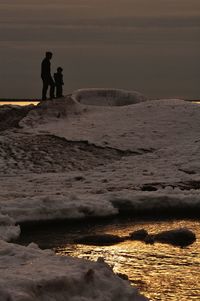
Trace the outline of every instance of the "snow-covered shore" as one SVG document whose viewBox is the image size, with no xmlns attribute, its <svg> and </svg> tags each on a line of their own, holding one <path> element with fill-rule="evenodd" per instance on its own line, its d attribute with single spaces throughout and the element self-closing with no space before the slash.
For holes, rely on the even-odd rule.
<svg viewBox="0 0 200 301">
<path fill-rule="evenodd" d="M 198 104 L 186 102 L 182 100 L 160 100 L 144 101 L 135 104 L 120 106 L 91 106 L 78 103 L 75 96 L 82 92 L 74 92 L 73 100 L 70 96 L 65 99 L 45 102 L 32 109 L 19 122 L 21 129 L 10 129 L 2 131 L 0 139 L 1 169 L 0 173 L 2 188 L 0 193 L 1 209 L 1 214 L 7 215 L 16 222 L 72 218 L 82 218 L 90 216 L 105 216 L 118 214 L 122 208 L 134 211 L 158 209 L 158 210 L 177 209 L 200 210 L 199 191 L 200 184 L 199 173 L 200 168 L 199 161 L 200 138 L 199 134 L 200 122 L 200 108 Z M 99 99 L 105 96 L 101 89 Z M 113 104 L 116 97 L 115 93 L 111 103 Z M 82 96 L 88 95 L 88 89 Z M 113 96 L 109 90 L 108 97 Z"/>
<path fill-rule="evenodd" d="M 21 233 L 17 222 L 80 218 L 116 215 L 126 210 L 135 214 L 140 211 L 159 212 L 166 210 L 193 210 L 200 211 L 200 199 L 199 195 L 200 181 L 199 175 L 200 135 L 200 105 L 175 99 L 169 100 L 148 100 L 140 94 L 117 90 L 90 90 L 75 91 L 71 97 L 42 103 L 35 107 L 31 106 L 22 112 L 19 107 L 12 113 L 15 118 L 14 124 L 7 118 L 1 126 L 0 139 L 0 178 L 1 182 L 0 201 L 0 239 L 8 241 L 15 238 Z M 0 253 L 9 257 L 0 257 L 4 269 L 16 262 L 17 267 L 11 266 L 1 281 L 2 293 L 9 294 L 15 300 L 141 300 L 134 288 L 130 288 L 124 280 L 120 280 L 109 271 L 108 282 L 106 276 L 103 285 L 97 276 L 99 272 L 107 275 L 107 267 L 100 268 L 99 263 L 93 264 L 67 258 L 61 259 L 34 247 L 21 247 L 1 241 Z M 89 295 L 75 295 L 72 288 L 70 296 L 56 292 L 44 298 L 45 290 L 54 282 L 64 290 L 64 283 L 69 281 L 75 265 L 81 278 L 80 265 L 84 266 L 84 274 L 89 269 L 95 270 L 91 277 L 95 278 L 94 291 Z M 27 266 L 32 266 L 25 285 L 21 272 L 26 264 L 26 257 L 31 258 L 32 250 L 35 255 Z M 38 271 L 36 267 L 40 267 L 41 281 L 50 281 L 41 287 L 37 281 Z M 12 107 L 0 108 L 0 114 L 8 114 Z M 15 287 L 11 290 L 15 272 L 18 276 Z M 82 282 L 76 278 L 80 286 L 86 288 L 87 280 Z M 117 297 L 120 282 L 123 297 Z M 73 269 L 67 268 L 71 261 L 73 261 Z M 19 265 L 17 259 L 21 256 L 22 260 Z M 113 290 L 107 290 L 111 285 L 111 277 Z M 9 283 L 5 290 L 4 282 Z M 52 271 L 52 278 L 47 274 Z M 8 266 L 3 265 L 4 259 Z M 106 292 L 101 296 L 100 291 Z"/>
<path fill-rule="evenodd" d="M 11 300 L 16 301 L 31 301 L 42 300 L 46 301 L 55 300 L 63 301 L 66 300 L 74 301 L 84 300 L 97 300 L 99 301 L 112 300 L 133 301 L 131 300 L 146 301 L 144 297 L 140 296 L 136 289 L 130 286 L 128 282 L 123 280 L 114 274 L 109 266 L 100 259 L 95 263 L 81 259 L 77 259 L 70 257 L 55 256 L 54 252 L 49 250 L 41 251 L 34 243 L 26 247 L 16 245 L 0 241 L 0 264 L 1 270 L 0 291 L 0 300 L 3 301 Z"/>
</svg>

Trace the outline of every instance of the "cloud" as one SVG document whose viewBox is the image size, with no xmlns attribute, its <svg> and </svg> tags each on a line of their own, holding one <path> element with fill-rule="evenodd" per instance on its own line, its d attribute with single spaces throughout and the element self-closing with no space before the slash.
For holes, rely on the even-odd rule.
<svg viewBox="0 0 200 301">
<path fill-rule="evenodd" d="M 42 30 L 53 29 L 67 30 L 72 29 L 81 29 L 82 28 L 87 30 L 108 29 L 106 28 L 115 29 L 135 29 L 133 28 L 146 29 L 155 28 L 159 30 L 165 29 L 192 28 L 200 28 L 200 16 L 164 16 L 160 17 L 156 16 L 152 17 L 120 17 L 98 18 L 76 18 L 71 17 L 65 19 L 50 15 L 44 19 L 38 15 L 36 19 L 34 16 L 25 17 L 15 20 L 9 20 L 1 18 L 0 21 L 1 30 L 8 31 L 11 29 L 16 30 L 24 29 L 24 30 L 41 28 Z"/>
</svg>

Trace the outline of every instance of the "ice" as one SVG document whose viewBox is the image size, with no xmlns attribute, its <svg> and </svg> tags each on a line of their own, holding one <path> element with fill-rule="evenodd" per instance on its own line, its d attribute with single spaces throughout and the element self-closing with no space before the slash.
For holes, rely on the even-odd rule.
<svg viewBox="0 0 200 301">
<path fill-rule="evenodd" d="M 30 110 L 26 116 L 20 122 L 22 129 L 3 132 L 0 138 L 1 171 L 6 177 L 1 176 L 3 185 L 0 193 L 1 201 L 1 212 L 13 218 L 14 222 L 76 218 L 82 218 L 90 216 L 104 216 L 115 215 L 129 207 L 134 212 L 156 208 L 161 211 L 165 209 L 199 208 L 198 189 L 199 182 L 198 175 L 200 108 L 197 104 L 189 103 L 179 99 L 161 100 L 152 100 L 126 106 L 93 106 L 82 104 L 68 96 L 63 99 L 44 102 Z M 72 95 L 88 95 L 89 90 L 80 90 Z M 96 90 L 91 90 L 91 94 L 96 96 Z M 119 91 L 111 92 L 118 95 Z"/>
<path fill-rule="evenodd" d="M 20 120 L 27 115 L 28 111 L 32 109 L 33 105 L 32 105 L 21 107 L 17 105 L 4 105 L 0 107 L 0 131 L 15 127 L 18 127 L 19 123 Z"/>
<path fill-rule="evenodd" d="M 69 96 L 64 99 L 44 102 L 32 110 L 19 122 L 23 129 L 16 131 L 8 131 L 1 136 L 0 146 L 2 172 L 8 176 L 3 179 L 4 186 L 1 191 L 1 212 L 12 217 L 15 222 L 38 220 L 47 220 L 71 218 L 82 218 L 90 216 L 105 216 L 118 214 L 124 201 L 127 208 L 129 203 L 133 211 L 156 208 L 162 210 L 166 208 L 176 209 L 199 206 L 198 193 L 198 172 L 200 111 L 198 105 L 184 102 L 183 100 L 158 100 L 138 103 L 133 105 L 119 107 L 113 106 L 91 106 L 78 103 Z"/>
<path fill-rule="evenodd" d="M 199 212 L 200 206 L 199 191 L 200 187 L 199 170 L 200 142 L 199 134 L 200 122 L 200 105 L 177 99 L 147 100 L 134 92 L 118 90 L 90 90 L 86 89 L 77 91 L 62 99 L 44 102 L 35 107 L 24 109 L 16 108 L 13 112 L 16 125 L 7 119 L 7 124 L 2 121 L 11 108 L 0 108 L 1 121 L 0 136 L 0 179 L 1 183 L 0 198 L 0 234 L 2 254 L 0 260 L 4 273 L 0 283 L 1 291 L 2 301 L 6 300 L 11 296 L 15 300 L 140 300 L 140 296 L 134 297 L 135 289 L 116 277 L 104 265 L 101 269 L 98 263 L 93 263 L 67 258 L 61 259 L 32 245 L 27 248 L 5 243 L 16 238 L 21 233 L 18 223 L 51 220 L 75 219 L 119 215 L 123 212 L 135 214 L 142 212 L 159 215 L 163 212 Z M 84 288 L 88 285 L 83 276 L 93 277 L 93 272 L 86 272 L 90 269 L 94 270 L 95 279 L 90 291 Z M 71 290 L 64 291 L 70 284 Z M 74 282 L 80 290 L 75 290 Z M 32 260 L 24 260 L 32 256 Z M 51 294 L 46 296 L 45 292 Z"/>
<path fill-rule="evenodd" d="M 10 216 L 6 215 L 2 215 L 0 212 L 0 240 L 3 240 L 8 241 L 13 240 L 18 238 L 20 234 L 20 229 L 19 225 L 15 225 L 15 222 Z"/>
<path fill-rule="evenodd" d="M 49 250 L 42 251 L 33 243 L 26 247 L 0 241 L 0 263 L 1 269 L 0 290 L 0 301 L 12 300 L 21 301 L 34 301 L 38 300 L 47 301 L 54 300 L 62 301 L 66 300 L 75 301 L 81 300 L 88 301 L 92 300 L 103 301 L 119 300 L 126 301 L 132 300 L 143 301 L 148 300 L 141 296 L 135 288 L 131 287 L 129 283 L 116 276 L 105 262 L 91 262 L 81 259 L 77 259 L 70 257 L 55 256 L 53 252 Z"/>
<path fill-rule="evenodd" d="M 132 91 L 128 91 L 120 89 L 100 89 L 94 88 L 92 89 L 80 89 L 72 93 L 72 99 L 83 104 L 91 105 L 104 106 L 122 106 L 129 105 L 141 102 L 147 100 L 147 97 L 138 92 Z"/>
<path fill-rule="evenodd" d="M 9 215 L 16 223 L 18 222 L 43 221 L 63 219 L 74 219 L 94 216 L 95 217 L 102 217 L 114 215 L 118 213 L 117 209 L 107 200 L 104 200 L 98 196 L 90 199 L 89 197 L 83 196 L 76 197 L 73 195 L 62 195 L 50 194 L 52 195 L 30 196 L 26 198 L 21 197 L 21 199 L 15 198 L 17 199 L 13 200 L 12 199 L 1 202 L 1 212 L 5 215 Z"/>
<path fill-rule="evenodd" d="M 53 122 L 55 122 L 61 119 L 68 119 L 69 117 L 73 117 L 81 114 L 84 109 L 79 103 L 75 101 L 70 97 L 66 97 L 64 98 L 58 99 L 42 102 L 35 106 L 26 117 L 21 120 L 20 125 L 22 127 L 32 127 L 43 124 L 47 124 Z"/>
</svg>

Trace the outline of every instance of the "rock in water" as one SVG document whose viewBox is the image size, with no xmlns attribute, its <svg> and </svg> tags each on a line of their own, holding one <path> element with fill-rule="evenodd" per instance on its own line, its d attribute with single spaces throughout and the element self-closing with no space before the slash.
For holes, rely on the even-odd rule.
<svg viewBox="0 0 200 301">
<path fill-rule="evenodd" d="M 134 240 L 144 241 L 147 236 L 148 236 L 148 232 L 144 229 L 140 229 L 140 230 L 135 231 L 129 234 L 129 239 Z"/>
<path fill-rule="evenodd" d="M 154 237 L 155 236 L 150 234 L 146 236 L 145 239 L 145 243 L 148 244 L 154 244 L 155 240 Z"/>
<path fill-rule="evenodd" d="M 166 231 L 161 232 L 155 235 L 154 236 L 154 241 L 160 242 L 163 243 L 167 243 L 178 246 L 183 247 L 185 247 L 195 242 L 196 240 L 196 235 L 190 230 L 186 228 L 181 228 L 177 229 Z"/>
</svg>

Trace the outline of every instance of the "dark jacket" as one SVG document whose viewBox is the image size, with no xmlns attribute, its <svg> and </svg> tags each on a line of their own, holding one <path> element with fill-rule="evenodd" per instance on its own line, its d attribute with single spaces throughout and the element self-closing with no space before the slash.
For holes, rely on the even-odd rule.
<svg viewBox="0 0 200 301">
<path fill-rule="evenodd" d="M 41 68 L 41 77 L 43 80 L 50 79 L 51 77 L 51 65 L 50 61 L 46 58 L 42 61 Z"/>
<path fill-rule="evenodd" d="M 60 73 L 54 73 L 54 77 L 55 85 L 58 86 L 64 85 L 63 79 L 63 75 Z"/>
</svg>

